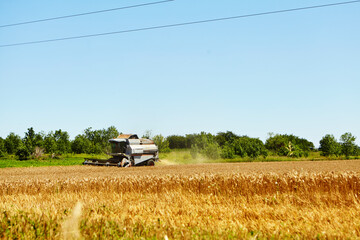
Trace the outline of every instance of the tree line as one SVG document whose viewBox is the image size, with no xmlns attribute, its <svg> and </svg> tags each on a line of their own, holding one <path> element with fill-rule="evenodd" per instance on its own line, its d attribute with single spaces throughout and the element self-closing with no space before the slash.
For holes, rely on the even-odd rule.
<svg viewBox="0 0 360 240">
<path fill-rule="evenodd" d="M 349 133 L 345 133 L 341 135 L 339 141 L 332 135 L 325 135 L 320 141 L 320 145 L 319 149 L 315 149 L 314 144 L 306 139 L 297 136 L 285 134 L 274 134 L 270 133 L 265 143 L 259 139 L 246 136 L 240 136 L 230 131 L 214 134 L 203 132 L 194 134 L 162 136 L 158 135 L 151 137 L 151 132 L 147 131 L 142 137 L 147 138 L 152 138 L 159 148 L 160 152 L 168 152 L 174 149 L 189 149 L 193 158 L 196 158 L 198 154 L 202 154 L 211 159 L 224 158 L 229 159 L 243 157 L 256 158 L 261 157 L 265 158 L 269 155 L 274 156 L 283 156 L 296 158 L 309 156 L 310 152 L 319 150 L 323 156 L 343 156 L 347 157 L 360 155 L 360 148 L 355 143 L 356 137 Z M 116 127 L 112 126 L 106 129 L 95 130 L 88 128 L 71 140 L 68 132 L 61 130 L 51 131 L 46 134 L 43 132 L 36 132 L 32 127 L 27 129 L 23 138 L 18 135 L 11 133 L 4 139 L 0 137 L 0 157 L 6 157 L 9 155 L 16 155 L 18 159 L 38 158 L 45 153 L 55 157 L 62 154 L 73 153 L 100 154 L 110 152 L 110 145 L 108 140 L 116 137 L 120 134 Z"/>
<path fill-rule="evenodd" d="M 70 140 L 68 132 L 61 130 L 51 131 L 48 133 L 40 132 L 36 133 L 32 127 L 26 132 L 24 138 L 22 138 L 14 133 L 11 133 L 4 139 L 0 137 L 0 157 L 5 157 L 8 155 L 15 155 L 20 159 L 27 159 L 32 157 L 36 158 L 43 155 L 45 153 L 50 154 L 54 157 L 62 154 L 73 153 L 99 154 L 109 152 L 110 150 L 110 146 L 108 142 L 109 139 L 117 137 L 119 134 L 118 130 L 113 126 L 106 129 L 94 130 L 90 128 L 85 129 L 82 134 L 77 135 L 74 140 Z"/>
<path fill-rule="evenodd" d="M 268 155 L 275 156 L 283 156 L 296 158 L 301 157 L 308 157 L 310 152 L 321 150 L 321 155 L 330 157 L 335 155 L 336 157 L 343 156 L 347 157 L 354 156 L 360 156 L 360 147 L 355 144 L 356 137 L 349 133 L 344 133 L 338 142 L 333 135 L 328 134 L 321 139 L 319 149 L 315 149 L 314 144 L 306 139 L 290 134 L 274 134 L 272 132 L 264 143 L 259 139 L 246 136 L 241 136 L 229 131 L 226 132 L 220 132 L 215 135 L 209 133 L 201 132 L 200 134 L 172 135 L 163 139 L 168 143 L 163 145 L 168 146 L 168 150 L 175 149 L 190 149 L 193 156 L 199 153 L 203 154 L 209 158 L 215 159 L 220 157 L 230 159 L 240 157 L 246 157 L 255 158 L 262 157 L 266 158 Z"/>
</svg>

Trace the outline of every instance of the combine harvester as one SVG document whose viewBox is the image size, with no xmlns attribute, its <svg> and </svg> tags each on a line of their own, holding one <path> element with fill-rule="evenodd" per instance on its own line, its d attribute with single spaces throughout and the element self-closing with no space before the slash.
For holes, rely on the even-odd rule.
<svg viewBox="0 0 360 240">
<path fill-rule="evenodd" d="M 111 148 L 112 152 L 108 154 L 113 157 L 107 160 L 93 159 L 87 159 L 82 163 L 85 165 L 108 166 L 126 167 L 137 166 L 154 166 L 155 162 L 159 160 L 158 152 L 158 148 L 152 140 L 146 139 L 139 139 L 137 135 L 127 134 L 122 134 L 116 138 L 108 140 L 111 144 Z"/>
</svg>

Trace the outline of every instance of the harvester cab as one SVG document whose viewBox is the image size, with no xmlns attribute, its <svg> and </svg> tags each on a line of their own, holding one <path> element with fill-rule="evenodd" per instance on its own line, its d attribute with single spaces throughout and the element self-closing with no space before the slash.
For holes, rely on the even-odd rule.
<svg viewBox="0 0 360 240">
<path fill-rule="evenodd" d="M 126 167 L 135 166 L 154 166 L 155 162 L 159 160 L 158 152 L 158 148 L 152 140 L 141 138 L 139 139 L 137 135 L 133 134 L 121 134 L 117 138 L 111 139 L 109 141 L 111 145 L 111 153 L 108 154 L 113 157 L 107 160 L 91 159 L 85 159 L 84 165 L 110 166 Z"/>
</svg>

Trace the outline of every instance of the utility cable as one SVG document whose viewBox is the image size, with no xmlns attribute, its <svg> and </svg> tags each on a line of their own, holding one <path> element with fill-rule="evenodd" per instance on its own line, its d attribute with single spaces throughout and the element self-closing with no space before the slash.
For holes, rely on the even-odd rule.
<svg viewBox="0 0 360 240">
<path fill-rule="evenodd" d="M 133 29 L 125 30 L 110 32 L 85 35 L 68 37 L 52 39 L 42 40 L 27 42 L 0 45 L 0 47 L 8 47 L 24 45 L 37 44 L 50 42 L 61 41 L 76 39 L 95 37 L 102 36 L 127 33 L 152 30 L 184 26 L 188 25 L 201 24 L 205 23 L 221 21 L 237 19 L 242 18 L 252 17 L 266 15 L 277 14 L 296 11 L 306 10 L 311 9 L 328 7 L 348 4 L 359 3 L 360 0 L 355 1 L 339 2 L 337 3 L 321 5 L 317 5 L 305 7 L 281 10 L 266 12 L 235 16 L 211 19 L 196 21 L 181 23 L 165 25 L 156 26 L 148 27 Z"/>
<path fill-rule="evenodd" d="M 70 18 L 88 15 L 95 14 L 103 13 L 106 12 L 115 11 L 127 9 L 140 7 L 152 5 L 165 3 L 170 2 L 175 0 L 163 0 L 165 1 L 160 1 L 147 3 L 135 5 L 128 6 L 115 8 L 102 10 L 89 12 L 76 14 L 69 15 L 56 17 L 49 18 L 36 20 L 29 21 L 17 23 L 2 25 L 0 25 L 0 28 L 11 27 L 15 26 L 22 25 L 37 23 L 41 22 L 57 20 L 61 19 Z"/>
</svg>

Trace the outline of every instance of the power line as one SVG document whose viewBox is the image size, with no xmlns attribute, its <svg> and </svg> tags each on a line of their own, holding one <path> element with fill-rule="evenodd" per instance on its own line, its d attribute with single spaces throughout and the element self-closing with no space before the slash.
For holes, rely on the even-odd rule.
<svg viewBox="0 0 360 240">
<path fill-rule="evenodd" d="M 189 22 L 173 24 L 156 26 L 148 27 L 133 29 L 125 30 L 110 32 L 85 35 L 68 37 L 52 39 L 42 40 L 27 42 L 0 45 L 0 47 L 8 47 L 24 45 L 37 44 L 50 42 L 61 41 L 76 39 L 95 37 L 108 35 L 121 34 L 133 32 L 145 31 L 159 29 L 167 28 L 184 26 L 189 25 L 200 24 L 213 22 L 230 20 L 242 18 L 252 17 L 266 15 L 277 14 L 296 11 L 306 10 L 311 9 L 328 7 L 340 5 L 351 4 L 360 2 L 360 0 L 355 1 L 339 2 L 337 3 L 321 5 L 317 5 L 305 7 L 289 9 L 281 10 L 266 12 L 258 13 L 243 15 L 228 17 L 219 18 L 203 20 Z"/>
<path fill-rule="evenodd" d="M 0 25 L 0 28 L 11 27 L 15 26 L 22 25 L 37 23 L 41 22 L 57 20 L 67 18 L 77 17 L 86 15 L 97 14 L 106 12 L 122 10 L 131 8 L 135 8 L 140 7 L 152 5 L 165 3 L 173 1 L 176 1 L 174 0 L 163 0 L 165 1 L 160 1 L 147 3 L 135 5 L 128 6 L 115 8 L 102 10 L 89 12 L 76 14 L 69 15 L 56 17 L 49 18 L 36 20 L 29 21 L 17 23 L 2 25 Z"/>
</svg>

